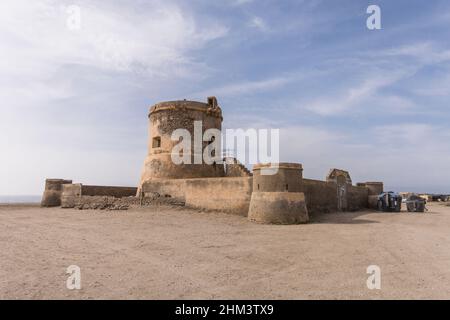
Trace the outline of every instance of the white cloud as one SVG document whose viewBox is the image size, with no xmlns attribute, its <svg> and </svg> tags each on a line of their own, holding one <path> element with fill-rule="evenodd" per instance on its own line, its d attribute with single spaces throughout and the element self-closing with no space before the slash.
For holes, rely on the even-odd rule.
<svg viewBox="0 0 450 320">
<path fill-rule="evenodd" d="M 232 0 L 232 5 L 237 6 L 239 6 L 249 4 L 253 2 L 255 0 Z"/>
<path fill-rule="evenodd" d="M 402 72 L 389 72 L 385 71 L 378 74 L 368 74 L 365 81 L 334 96 L 320 99 L 311 102 L 306 105 L 306 109 L 323 116 L 329 116 L 341 113 L 353 108 L 359 108 L 364 105 L 364 102 L 374 97 L 379 90 L 395 83 L 405 76 L 408 73 Z"/>
<path fill-rule="evenodd" d="M 226 97 L 241 95 L 251 94 L 263 91 L 276 89 L 295 80 L 298 77 L 292 76 L 281 76 L 267 79 L 252 81 L 245 81 L 229 84 L 223 86 L 210 88 L 210 89 L 194 94 L 196 96 L 204 96 L 212 93 L 217 96 Z"/>
<path fill-rule="evenodd" d="M 377 54 L 379 56 L 408 57 L 414 58 L 424 65 L 431 64 L 438 64 L 443 62 L 450 61 L 450 50 L 443 50 L 439 49 L 436 45 L 430 42 L 420 42 L 389 49 L 383 51 Z"/>
<path fill-rule="evenodd" d="M 250 27 L 255 28 L 261 31 L 265 32 L 269 30 L 267 25 L 265 21 L 260 17 L 255 16 L 250 19 L 249 24 Z"/>
<path fill-rule="evenodd" d="M 303 174 L 305 178 L 324 180 L 330 168 L 337 168 L 348 170 L 354 179 L 355 182 L 372 180 L 385 178 L 388 174 L 385 169 L 375 165 L 377 156 L 375 151 L 369 142 L 362 142 L 351 131 L 342 129 L 334 129 L 324 126 L 315 126 L 304 125 L 300 126 L 290 126 L 281 129 L 280 137 L 281 153 L 282 161 L 289 161 L 302 163 L 304 170 Z"/>
<path fill-rule="evenodd" d="M 304 177 L 323 180 L 330 168 L 341 168 L 349 171 L 354 182 L 373 181 L 384 181 L 386 188 L 393 188 L 398 191 L 433 192 L 450 192 L 447 182 L 450 178 L 450 172 L 442 168 L 447 168 L 450 161 L 450 130 L 446 127 L 435 126 L 418 123 L 400 123 L 393 125 L 378 126 L 356 132 L 351 129 L 310 126 L 292 126 L 283 128 L 280 133 L 281 143 L 281 161 L 290 161 L 303 163 Z"/>
<path fill-rule="evenodd" d="M 67 5 L 73 5 L 72 1 L 34 0 L 5 0 L 0 2 L 0 36 L 2 43 L 0 54 L 0 92 L 1 106 L 0 127 L 2 131 L 0 138 L 0 149 L 4 151 L 0 160 L 0 194 L 39 194 L 42 188 L 45 177 L 65 177 L 103 184 L 116 184 L 121 181 L 135 186 L 145 153 L 146 127 L 145 117 L 147 105 L 127 105 L 142 84 L 149 95 L 158 90 L 164 81 L 175 83 L 177 79 L 201 79 L 208 67 L 195 59 L 193 52 L 202 49 L 214 40 L 225 36 L 228 31 L 219 21 L 197 16 L 192 12 L 170 1 L 131 1 L 115 2 L 93 1 L 75 1 L 81 10 L 81 30 L 67 29 Z M 133 114 L 129 109 L 142 107 L 142 128 L 136 126 L 133 119 L 112 119 Z M 137 135 L 135 149 L 123 151 Z M 123 133 L 123 126 L 131 129 Z"/>
<path fill-rule="evenodd" d="M 67 8 L 73 1 L 34 0 L 5 0 L 0 2 L 0 36 L 2 43 L 0 54 L 0 129 L 0 148 L 5 151 L 0 162 L 0 193 L 40 193 L 46 176 L 73 178 L 86 183 L 113 184 L 136 184 L 145 153 L 147 103 L 202 90 L 194 96 L 201 98 L 213 94 L 230 103 L 224 106 L 226 124 L 233 126 L 282 127 L 283 161 L 304 162 L 305 176 L 323 179 L 330 167 L 349 169 L 355 180 L 383 180 L 392 185 L 397 182 L 413 185 L 420 173 L 420 183 L 431 187 L 437 181 L 448 181 L 450 177 L 445 170 L 450 162 L 449 135 L 445 127 L 420 123 L 401 124 L 400 113 L 411 115 L 419 110 L 436 106 L 431 97 L 448 95 L 449 82 L 445 75 L 439 78 L 420 74 L 417 81 L 409 81 L 414 73 L 425 66 L 438 66 L 440 76 L 446 71 L 440 68 L 450 61 L 450 51 L 444 48 L 445 38 L 430 36 L 433 41 L 383 50 L 383 44 L 403 39 L 392 37 L 389 41 L 376 43 L 381 49 L 354 55 L 360 49 L 367 50 L 367 37 L 360 39 L 352 32 L 343 32 L 351 38 L 341 38 L 342 32 L 334 33 L 350 17 L 342 14 L 348 7 L 337 5 L 329 10 L 313 7 L 318 1 L 303 2 L 300 12 L 281 13 L 276 4 L 265 2 L 254 12 L 250 12 L 252 0 L 229 0 L 234 12 L 228 17 L 229 7 L 222 11 L 204 1 L 179 5 L 175 0 L 75 1 L 81 9 L 82 30 L 72 31 L 66 28 Z M 329 116 L 354 112 L 361 111 L 358 115 L 371 126 L 381 122 L 397 121 L 397 125 L 363 129 L 347 128 L 347 121 L 328 127 Z M 412 92 L 430 98 L 430 105 L 422 106 L 404 92 Z M 269 36 L 250 38 L 255 32 L 244 27 L 239 17 L 259 31 L 270 31 Z M 254 58 L 255 50 L 264 46 L 279 46 Z M 213 67 L 218 78 L 199 81 Z M 435 119 L 418 117 L 418 122 L 441 123 Z M 229 29 L 220 22 L 227 20 L 235 33 L 228 37 Z M 212 50 L 207 49 L 216 39 L 225 40 Z M 303 122 L 310 125 L 298 127 L 284 125 Z M 370 115 L 378 110 L 381 117 L 380 121 Z M 204 65 L 204 57 L 216 65 Z M 333 42 L 321 41 L 335 35 Z M 312 114 L 300 109 L 303 104 Z M 285 47 L 279 47 L 280 41 L 286 41 Z M 289 74 L 302 71 L 303 75 Z"/>
<path fill-rule="evenodd" d="M 311 100 L 305 103 L 305 109 L 322 116 L 331 116 L 350 111 L 359 111 L 364 108 L 365 114 L 370 114 L 369 106 L 374 111 L 385 110 L 394 113 L 407 113 L 412 114 L 425 113 L 424 109 L 419 107 L 411 98 L 381 91 L 400 84 L 402 80 L 413 80 L 406 89 L 415 94 L 432 97 L 441 96 L 448 96 L 450 92 L 450 79 L 447 75 L 441 76 L 427 77 L 425 82 L 421 81 L 421 77 L 415 77 L 420 70 L 427 66 L 440 66 L 443 71 L 449 68 L 444 64 L 450 60 L 450 50 L 440 50 L 432 42 L 416 43 L 383 50 L 377 53 L 365 53 L 354 61 L 344 59 L 338 62 L 334 60 L 334 64 L 353 65 L 357 64 L 360 69 L 364 68 L 372 71 L 364 75 L 365 80 L 358 83 L 348 83 L 348 88 L 332 95 L 328 94 L 325 98 Z M 414 59 L 416 63 L 405 62 L 405 57 Z M 347 78 L 343 78 L 344 83 Z"/>
<path fill-rule="evenodd" d="M 47 65 L 54 65 L 68 63 L 86 65 L 120 71 L 131 71 L 148 73 L 160 76 L 175 75 L 184 67 L 194 63 L 188 56 L 189 50 L 200 48 L 210 41 L 223 36 L 227 33 L 227 28 L 217 24 L 202 26 L 187 12 L 176 5 L 159 1 L 153 2 L 142 12 L 137 11 L 127 4 L 120 6 L 97 5 L 90 2 L 83 2 L 78 5 L 81 11 L 81 29 L 76 31 L 66 28 L 66 21 L 69 16 L 65 6 L 49 0 L 29 1 L 3 1 L 0 7 L 0 27 L 2 39 L 6 39 L 5 50 L 2 54 L 3 61 L 7 58 L 30 58 L 34 61 L 40 60 Z"/>
<path fill-rule="evenodd" d="M 399 145 L 410 148 L 411 150 L 415 150 L 417 148 L 422 151 L 433 149 L 439 150 L 447 153 L 450 149 L 450 145 L 447 143 L 442 144 L 443 141 L 448 141 L 450 138 L 450 129 L 422 123 L 399 123 L 401 124 L 391 125 L 377 126 L 372 129 L 376 136 L 378 143 L 394 149 L 399 147 Z"/>
</svg>

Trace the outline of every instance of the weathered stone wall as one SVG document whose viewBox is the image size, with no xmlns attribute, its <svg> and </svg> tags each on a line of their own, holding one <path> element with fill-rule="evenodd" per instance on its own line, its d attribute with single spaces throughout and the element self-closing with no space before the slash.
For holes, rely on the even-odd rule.
<svg viewBox="0 0 450 320">
<path fill-rule="evenodd" d="M 247 215 L 252 191 L 252 177 L 220 177 L 216 178 L 178 179 L 160 179 L 150 180 L 144 183 L 142 187 L 143 196 L 154 193 L 159 193 L 161 197 L 172 198 L 179 201 L 183 201 L 188 206 L 201 209 L 221 211 L 234 214 L 245 216 Z"/>
<path fill-rule="evenodd" d="M 332 182 L 318 181 L 320 180 L 303 179 L 303 188 L 305 195 L 308 209 L 310 214 L 326 213 L 338 211 L 337 188 L 337 184 Z M 347 211 L 353 211 L 365 209 L 369 207 L 368 201 L 369 197 L 369 191 L 367 187 L 347 185 Z"/>
<path fill-rule="evenodd" d="M 367 182 L 363 183 L 358 183 L 357 186 L 362 187 L 364 187 L 368 189 L 368 208 L 373 209 L 377 209 L 378 201 L 378 197 L 384 190 L 384 186 L 383 182 Z"/>
<path fill-rule="evenodd" d="M 212 210 L 216 210 L 243 216 L 247 216 L 249 207 L 252 190 L 252 177 L 237 177 L 233 178 L 218 178 L 196 179 L 185 179 L 185 197 L 186 205 L 191 207 Z"/>
<path fill-rule="evenodd" d="M 282 192 L 253 192 L 252 194 L 248 216 L 249 221 L 267 224 L 283 224 L 287 225 L 294 224 L 300 224 L 307 223 L 309 219 L 308 211 L 306 206 L 304 193 L 300 192 Z"/>
<path fill-rule="evenodd" d="M 254 189 L 255 192 L 302 192 L 302 172 L 303 170 L 301 164 L 285 163 L 279 163 L 279 164 L 272 165 L 277 167 L 272 167 L 269 165 L 255 165 L 253 169 Z"/>
<path fill-rule="evenodd" d="M 180 201 L 185 201 L 185 191 L 186 179 L 153 179 L 155 180 L 150 180 L 144 183 L 142 187 L 143 196 L 147 196 L 147 194 L 157 193 L 164 197 L 170 197 L 176 199 Z"/>
<path fill-rule="evenodd" d="M 186 203 L 186 205 L 202 209 L 223 211 L 245 216 L 250 205 L 251 194 L 253 191 L 253 177 L 227 177 L 223 178 L 174 179 L 151 180 L 145 183 L 142 190 L 146 194 L 158 193 L 163 197 L 169 197 Z M 334 212 L 338 211 L 337 194 L 337 183 L 307 179 L 303 179 L 302 189 L 305 195 L 309 215 Z M 364 187 L 348 186 L 348 210 L 351 211 L 363 209 L 368 207 L 368 189 Z"/>
<path fill-rule="evenodd" d="M 367 182 L 363 184 L 369 189 L 369 195 L 377 195 L 377 196 L 383 192 L 384 190 L 384 184 L 381 182 Z"/>
<path fill-rule="evenodd" d="M 338 210 L 337 197 L 337 184 L 332 182 L 318 181 L 320 180 L 303 179 L 303 191 L 305 195 L 308 211 L 310 215 L 321 213 L 326 213 L 335 212 Z"/>
<path fill-rule="evenodd" d="M 302 169 L 302 165 L 297 163 L 273 163 L 271 164 L 258 164 L 253 167 L 253 188 L 248 215 L 250 221 L 267 224 L 295 224 L 306 223 L 309 221 L 309 217 L 304 194 L 302 191 L 303 187 Z"/>
<path fill-rule="evenodd" d="M 75 207 L 84 201 L 89 201 L 93 198 L 98 197 L 113 198 L 117 199 L 131 197 L 136 197 L 137 189 L 136 187 L 126 187 L 104 186 L 93 186 L 78 184 L 65 184 L 62 188 L 61 198 L 61 202 L 60 204 L 62 208 L 73 208 Z"/>
<path fill-rule="evenodd" d="M 61 205 L 61 200 L 63 185 L 67 184 L 71 184 L 72 182 L 71 180 L 59 179 L 46 179 L 45 187 L 43 195 L 41 202 L 41 206 L 46 207 L 53 207 Z"/>
<path fill-rule="evenodd" d="M 368 202 L 369 194 L 369 189 L 365 187 L 357 186 L 348 186 L 348 210 L 351 211 L 356 211 L 368 208 L 369 206 Z"/>
<path fill-rule="evenodd" d="M 86 196 L 109 196 L 119 198 L 132 196 L 136 196 L 137 192 L 137 187 L 128 187 L 106 186 L 99 186 L 85 185 L 81 185 L 81 195 Z"/>
<path fill-rule="evenodd" d="M 372 209 L 376 210 L 378 206 L 378 200 L 379 196 L 377 195 L 369 195 L 368 200 L 368 206 L 371 210 Z"/>
<path fill-rule="evenodd" d="M 72 208 L 75 206 L 76 202 L 81 196 L 82 189 L 82 185 L 80 184 L 67 184 L 63 186 L 63 188 L 61 200 L 61 207 L 64 208 Z"/>
</svg>

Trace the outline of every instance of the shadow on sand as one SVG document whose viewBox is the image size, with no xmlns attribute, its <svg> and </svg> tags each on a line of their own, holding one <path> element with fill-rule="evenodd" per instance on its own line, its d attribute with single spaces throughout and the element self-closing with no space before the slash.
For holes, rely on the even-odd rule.
<svg viewBox="0 0 450 320">
<path fill-rule="evenodd" d="M 346 212 L 322 213 L 310 214 L 310 223 L 331 224 L 365 224 L 380 223 L 377 221 L 360 218 L 359 217 L 373 213 L 379 213 L 376 211 L 369 211 L 365 210 L 367 211 Z"/>
</svg>

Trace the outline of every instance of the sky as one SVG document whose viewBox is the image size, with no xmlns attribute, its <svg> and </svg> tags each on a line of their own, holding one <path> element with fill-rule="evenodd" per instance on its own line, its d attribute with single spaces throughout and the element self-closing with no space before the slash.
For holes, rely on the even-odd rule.
<svg viewBox="0 0 450 320">
<path fill-rule="evenodd" d="M 223 111 L 225 128 L 280 128 L 280 161 L 303 163 L 305 178 L 324 179 L 330 168 L 341 168 L 349 171 L 354 181 L 384 181 L 387 190 L 450 193 L 450 3 L 446 0 L 338 0 L 226 0 L 154 1 L 132 0 L 102 1 L 1 0 L 0 5 L 0 195 L 35 195 L 42 194 L 45 178 L 65 178 L 86 184 L 134 186 L 138 184 L 147 149 L 148 107 L 160 101 L 184 99 L 206 101 L 207 96 L 216 96 Z M 381 8 L 381 30 L 369 30 L 366 25 L 368 6 L 375 4 Z M 79 28 L 72 26 L 73 6 L 79 9 Z"/>
</svg>

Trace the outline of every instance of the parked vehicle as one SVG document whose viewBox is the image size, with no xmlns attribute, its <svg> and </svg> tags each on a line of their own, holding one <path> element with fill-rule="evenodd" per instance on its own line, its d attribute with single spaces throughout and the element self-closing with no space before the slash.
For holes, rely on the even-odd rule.
<svg viewBox="0 0 450 320">
<path fill-rule="evenodd" d="M 426 208 L 426 200 L 415 194 L 409 196 L 406 202 L 408 212 L 425 212 Z"/>
<path fill-rule="evenodd" d="M 402 201 L 402 196 L 397 193 L 391 191 L 389 192 L 384 192 L 379 195 L 377 205 L 378 211 L 389 212 L 399 212 L 401 211 Z"/>
<path fill-rule="evenodd" d="M 432 199 L 433 201 L 444 202 L 448 202 L 450 197 L 447 195 L 432 195 Z"/>
</svg>

